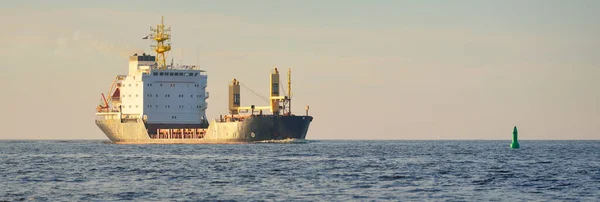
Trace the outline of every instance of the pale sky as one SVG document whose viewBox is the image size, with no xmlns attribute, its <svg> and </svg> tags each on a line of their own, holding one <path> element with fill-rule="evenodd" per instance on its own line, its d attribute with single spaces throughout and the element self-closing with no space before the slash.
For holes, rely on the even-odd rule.
<svg viewBox="0 0 600 202">
<path fill-rule="evenodd" d="M 107 92 L 115 75 L 127 73 L 128 55 L 143 51 L 150 54 L 149 41 L 140 39 L 165 16 L 165 24 L 172 27 L 172 55 L 176 62 L 200 65 L 208 74 L 209 108 L 206 115 L 212 119 L 227 111 L 227 86 L 232 77 L 267 96 L 269 70 L 274 67 L 285 70 L 293 68 L 293 112 L 303 114 L 305 105 L 310 105 L 310 114 L 315 117 L 306 139 L 487 139 L 510 140 L 514 124 L 518 127 L 520 139 L 600 139 L 600 22 L 600 1 L 521 1 L 416 1 L 339 0 L 310 1 L 17 1 L 3 2 L 0 12 L 2 18 L 0 57 L 2 96 L 0 100 L 0 139 L 107 139 L 94 123 L 95 108 L 100 102 L 100 93 Z M 242 105 L 266 104 L 248 91 L 242 91 Z"/>
</svg>

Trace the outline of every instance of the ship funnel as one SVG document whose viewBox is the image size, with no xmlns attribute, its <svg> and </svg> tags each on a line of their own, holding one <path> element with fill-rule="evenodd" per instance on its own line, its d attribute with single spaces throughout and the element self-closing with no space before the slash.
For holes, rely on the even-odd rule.
<svg viewBox="0 0 600 202">
<path fill-rule="evenodd" d="M 235 79 L 234 78 L 232 82 L 229 86 L 229 109 L 231 114 L 238 114 L 238 112 L 237 108 L 239 108 L 241 103 L 240 92 L 240 88 L 239 81 L 238 81 Z"/>
</svg>

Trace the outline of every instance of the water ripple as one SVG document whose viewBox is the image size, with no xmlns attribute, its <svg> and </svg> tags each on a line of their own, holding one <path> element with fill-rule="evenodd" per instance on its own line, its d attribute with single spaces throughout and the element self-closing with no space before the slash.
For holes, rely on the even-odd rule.
<svg viewBox="0 0 600 202">
<path fill-rule="evenodd" d="M 122 145 L 108 144 L 104 141 L 0 141 L 0 201 L 110 201 L 114 200 L 163 201 L 181 200 L 190 201 L 260 201 L 265 200 L 288 201 L 424 201 L 499 201 L 507 200 L 506 193 L 510 193 L 510 200 L 521 201 L 554 200 L 600 201 L 600 141 L 522 141 L 523 148 L 519 150 L 507 149 L 507 141 L 307 141 L 287 140 L 237 145 Z"/>
</svg>

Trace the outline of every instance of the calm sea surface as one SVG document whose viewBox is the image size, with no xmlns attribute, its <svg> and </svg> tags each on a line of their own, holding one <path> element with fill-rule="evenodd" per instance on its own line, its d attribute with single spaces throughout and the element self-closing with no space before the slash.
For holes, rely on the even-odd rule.
<svg viewBox="0 0 600 202">
<path fill-rule="evenodd" d="M 0 141 L 0 201 L 30 200 L 34 201 L 131 200 L 143 201 L 202 200 L 226 200 L 245 201 L 266 200 L 287 201 L 291 200 L 312 201 L 379 201 L 383 200 L 418 201 L 428 200 L 439 201 L 524 201 L 553 200 L 600 201 L 600 141 L 520 141 L 522 149 L 514 150 L 508 148 L 510 141 L 313 141 L 289 143 L 264 143 L 233 145 L 122 145 L 108 144 L 102 141 Z"/>
</svg>

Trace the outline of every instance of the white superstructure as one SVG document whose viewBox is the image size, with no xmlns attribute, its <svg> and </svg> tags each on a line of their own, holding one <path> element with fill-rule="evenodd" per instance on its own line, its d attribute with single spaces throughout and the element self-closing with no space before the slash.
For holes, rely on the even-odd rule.
<svg viewBox="0 0 600 202">
<path fill-rule="evenodd" d="M 111 95 L 113 103 L 113 109 L 121 112 L 123 118 L 143 118 L 147 124 L 151 124 L 155 123 L 162 124 L 199 124 L 205 122 L 206 118 L 205 113 L 207 106 L 208 93 L 206 92 L 207 82 L 207 77 L 206 72 L 193 66 L 170 67 L 163 69 L 157 68 L 154 56 L 142 54 L 129 57 L 129 71 L 127 76 L 119 76 L 115 84 L 117 90 Z"/>
</svg>

